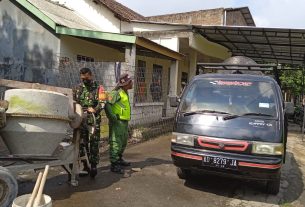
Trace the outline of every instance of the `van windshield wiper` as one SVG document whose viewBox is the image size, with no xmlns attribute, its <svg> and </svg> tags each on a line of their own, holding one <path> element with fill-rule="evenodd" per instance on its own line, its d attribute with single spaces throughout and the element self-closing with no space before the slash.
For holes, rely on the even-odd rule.
<svg viewBox="0 0 305 207">
<path fill-rule="evenodd" d="M 236 118 L 244 116 L 262 116 L 269 117 L 273 117 L 272 115 L 261 113 L 244 113 L 246 114 L 238 115 L 228 115 L 223 117 L 223 120 L 227 120 Z"/>
<path fill-rule="evenodd" d="M 199 110 L 197 111 L 193 111 L 181 113 L 185 116 L 188 116 L 196 114 L 212 113 L 223 114 L 227 114 L 228 116 L 232 114 L 226 112 L 213 110 Z"/>
</svg>

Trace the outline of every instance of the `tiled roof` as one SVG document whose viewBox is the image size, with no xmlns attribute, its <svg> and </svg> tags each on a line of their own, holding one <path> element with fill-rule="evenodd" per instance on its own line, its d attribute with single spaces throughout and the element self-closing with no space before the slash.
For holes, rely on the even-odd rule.
<svg viewBox="0 0 305 207">
<path fill-rule="evenodd" d="M 146 21 L 146 18 L 125 6 L 121 4 L 114 0 L 93 0 L 95 3 L 102 4 L 117 15 L 117 17 L 121 19 L 122 20 L 129 21 L 133 20 Z"/>
</svg>

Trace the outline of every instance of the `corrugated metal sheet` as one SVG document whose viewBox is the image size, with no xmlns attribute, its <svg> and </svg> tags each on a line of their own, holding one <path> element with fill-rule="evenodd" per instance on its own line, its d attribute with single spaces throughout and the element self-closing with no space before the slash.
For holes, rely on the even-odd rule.
<svg viewBox="0 0 305 207">
<path fill-rule="evenodd" d="M 194 29 L 209 40 L 215 42 L 224 46 L 231 51 L 233 56 L 246 56 L 251 58 L 259 63 L 273 62 L 275 63 L 292 64 L 301 65 L 305 64 L 305 29 L 296 29 L 274 28 L 243 27 L 209 26 L 194 26 Z"/>
<path fill-rule="evenodd" d="M 98 30 L 98 29 L 84 19 L 75 12 L 72 10 L 62 5 L 57 4 L 53 2 L 50 2 L 46 0 L 27 0 L 36 7 L 47 16 L 53 20 L 56 24 L 64 26 L 70 28 L 80 29 L 91 30 Z"/>
</svg>

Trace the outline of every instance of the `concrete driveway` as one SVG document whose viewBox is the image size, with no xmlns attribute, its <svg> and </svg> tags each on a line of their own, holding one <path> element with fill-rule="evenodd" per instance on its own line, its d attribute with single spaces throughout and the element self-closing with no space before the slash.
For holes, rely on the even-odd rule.
<svg viewBox="0 0 305 207">
<path fill-rule="evenodd" d="M 287 162 L 284 167 L 282 174 L 282 183 L 280 193 L 276 196 L 268 195 L 264 193 L 264 183 L 256 182 L 251 182 L 206 175 L 195 175 L 190 179 L 186 181 L 178 179 L 175 168 L 172 164 L 170 156 L 170 143 L 171 135 L 163 136 L 150 141 L 129 147 L 126 152 L 126 159 L 132 161 L 132 167 L 142 169 L 136 172 L 128 169 L 126 175 L 119 175 L 111 173 L 109 169 L 109 163 L 106 155 L 102 160 L 102 165 L 99 169 L 99 175 L 93 180 L 87 177 L 80 179 L 79 187 L 71 187 L 66 183 L 67 175 L 61 170 L 53 169 L 49 179 L 46 184 L 46 188 L 45 193 L 51 196 L 54 201 L 52 206 L 59 207 L 119 207 L 123 206 L 142 207 L 167 206 L 168 207 L 197 207 L 208 206 L 241 207 L 258 206 L 256 207 L 269 206 L 305 206 L 305 193 L 304 189 L 305 173 L 305 142 L 302 142 L 299 134 L 295 131 L 289 132 Z M 21 194 L 30 192 L 34 185 L 33 181 L 26 180 L 20 183 L 19 192 Z"/>
</svg>

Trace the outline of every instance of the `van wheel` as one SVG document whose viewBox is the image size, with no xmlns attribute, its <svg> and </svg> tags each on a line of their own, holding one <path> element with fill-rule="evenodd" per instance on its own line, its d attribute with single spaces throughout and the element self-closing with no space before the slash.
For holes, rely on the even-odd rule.
<svg viewBox="0 0 305 207">
<path fill-rule="evenodd" d="M 280 177 L 278 177 L 278 178 L 274 180 L 268 181 L 267 182 L 266 190 L 268 194 L 278 195 L 277 194 L 279 193 L 280 187 Z"/>
<path fill-rule="evenodd" d="M 18 185 L 16 180 L 14 176 L 5 168 L 4 167 L 0 167 L 0 206 L 10 206 L 15 198 L 16 198 L 18 189 Z"/>
<path fill-rule="evenodd" d="M 190 177 L 191 173 L 191 171 L 187 169 L 177 168 L 177 174 L 180 179 L 186 179 Z"/>
</svg>

